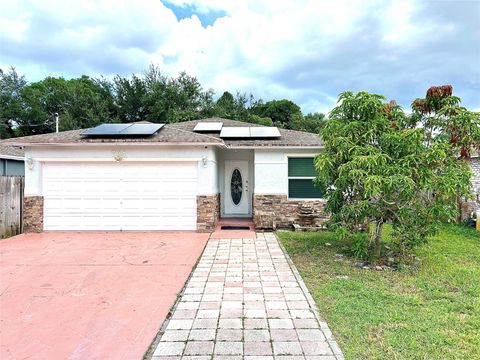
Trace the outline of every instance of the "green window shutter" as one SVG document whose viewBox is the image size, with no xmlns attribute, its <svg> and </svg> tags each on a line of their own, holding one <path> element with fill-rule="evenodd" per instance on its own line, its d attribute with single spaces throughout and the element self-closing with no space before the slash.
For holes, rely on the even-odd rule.
<svg viewBox="0 0 480 360">
<path fill-rule="evenodd" d="M 314 167 L 314 163 L 313 162 L 314 158 L 310 157 L 303 158 L 288 158 L 288 177 L 314 177 L 318 175 Z"/>
<path fill-rule="evenodd" d="M 320 190 L 314 184 L 312 179 L 289 179 L 289 198 L 322 198 L 322 194 Z"/>
</svg>

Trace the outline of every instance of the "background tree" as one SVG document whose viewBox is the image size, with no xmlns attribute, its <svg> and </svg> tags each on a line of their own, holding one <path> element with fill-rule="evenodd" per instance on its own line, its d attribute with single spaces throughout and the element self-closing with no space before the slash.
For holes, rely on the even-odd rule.
<svg viewBox="0 0 480 360">
<path fill-rule="evenodd" d="M 263 103 L 262 100 L 255 99 L 254 95 L 245 93 L 237 92 L 234 97 L 234 101 L 233 114 L 232 119 L 240 121 L 249 122 L 252 115 L 256 114 L 254 110 L 258 106 Z"/>
<path fill-rule="evenodd" d="M 230 92 L 226 91 L 225 91 L 220 98 L 216 101 L 215 108 L 215 115 L 219 117 L 230 119 L 233 119 L 235 116 L 235 101 L 234 97 Z"/>
<path fill-rule="evenodd" d="M 133 75 L 129 78 L 118 75 L 114 77 L 113 82 L 112 91 L 117 114 L 120 120 L 120 122 L 125 123 L 144 120 L 148 114 L 149 110 L 146 105 L 146 100 L 147 92 L 146 85 L 142 78 L 135 75 Z"/>
<path fill-rule="evenodd" d="M 298 124 L 302 122 L 303 116 L 300 107 L 292 101 L 285 99 L 281 100 L 275 100 L 269 101 L 265 103 L 260 103 L 255 106 L 252 110 L 253 114 L 263 117 L 267 117 L 272 119 L 274 125 L 280 127 L 288 129 L 293 129 L 299 126 Z"/>
<path fill-rule="evenodd" d="M 113 94 L 119 117 L 122 122 L 142 121 L 148 121 L 156 123 L 171 123 L 196 119 L 206 116 L 211 116 L 214 112 L 213 91 L 203 89 L 199 81 L 183 72 L 177 77 L 168 77 L 162 74 L 158 67 L 152 66 L 141 76 L 133 75 L 129 78 L 121 76 L 116 76 L 113 81 Z"/>
<path fill-rule="evenodd" d="M 267 117 L 261 117 L 257 115 L 253 114 L 251 114 L 248 119 L 249 124 L 250 123 L 253 123 L 265 126 L 273 126 L 273 120 Z"/>
<path fill-rule="evenodd" d="M 213 90 L 204 90 L 197 79 L 188 75 L 183 71 L 178 77 L 168 79 L 166 95 L 163 99 L 163 107 L 166 111 L 165 123 L 177 122 L 194 120 L 211 114 L 213 105 Z"/>
<path fill-rule="evenodd" d="M 298 125 L 294 126 L 294 130 L 304 131 L 318 134 L 320 132 L 321 128 L 324 123 L 325 119 L 325 115 L 322 113 L 317 112 L 315 113 L 310 113 L 301 118 L 301 120 Z"/>
<path fill-rule="evenodd" d="M 100 123 L 113 122 L 117 119 L 112 112 L 112 100 L 101 85 L 87 76 L 83 76 L 80 78 L 68 80 L 61 78 L 48 77 L 41 81 L 24 86 L 21 91 L 22 113 L 18 121 L 18 130 L 21 135 L 37 134 L 55 131 L 54 113 L 58 113 L 60 118 L 60 130 L 66 130 L 86 128 L 94 126 Z"/>
<path fill-rule="evenodd" d="M 433 139 L 447 141 L 458 150 L 459 159 L 466 160 L 470 160 L 472 154 L 477 153 L 480 148 L 480 114 L 472 112 L 461 106 L 461 99 L 453 95 L 453 87 L 450 85 L 433 86 L 428 89 L 425 98 L 421 99 L 416 99 L 412 104 L 413 113 L 412 118 L 426 129 L 429 139 Z"/>
<path fill-rule="evenodd" d="M 78 129 L 95 126 L 101 123 L 147 121 L 159 123 L 171 123 L 216 116 L 269 126 L 273 125 L 290 129 L 318 133 L 324 118 L 323 114 L 313 113 L 304 117 L 298 105 L 289 100 L 272 100 L 266 103 L 250 94 L 238 92 L 234 95 L 226 90 L 217 101 L 213 100 L 214 90 L 203 88 L 198 79 L 183 72 L 174 78 L 163 74 L 159 68 L 152 65 L 143 74 L 126 76 L 118 75 L 111 79 L 103 77 L 93 79 L 87 76 L 71 79 L 51 77 L 30 84 L 12 69 L 0 73 L 1 96 L 0 113 L 0 136 L 4 138 L 16 135 L 27 135 L 51 132 L 55 130 L 54 113 L 60 113 L 60 130 Z"/>
<path fill-rule="evenodd" d="M 416 99 L 412 104 L 412 118 L 422 126 L 426 132 L 428 141 L 443 141 L 448 143 L 452 146 L 461 166 L 466 162 L 468 163 L 473 155 L 477 155 L 480 148 L 480 113 L 472 112 L 461 106 L 461 99 L 453 95 L 453 87 L 450 85 L 433 86 L 428 89 L 425 98 L 421 99 Z M 457 220 L 459 223 L 462 219 L 462 204 L 464 200 L 462 196 L 457 196 L 458 215 Z"/>
<path fill-rule="evenodd" d="M 332 223 L 343 236 L 351 236 L 356 238 L 355 248 L 373 255 L 377 260 L 381 257 L 382 229 L 385 223 L 391 223 L 398 253 L 405 254 L 414 246 L 426 241 L 427 237 L 435 233 L 436 227 L 440 222 L 454 219 L 456 215 L 455 196 L 469 194 L 470 172 L 466 164 L 457 164 L 454 147 L 449 143 L 429 138 L 428 130 L 421 127 L 411 127 L 411 119 L 407 119 L 400 107 L 394 103 L 385 104 L 383 96 L 361 92 L 357 93 L 345 92 L 339 96 L 338 106 L 333 109 L 321 132 L 326 148 L 316 159 L 316 167 L 319 173 L 317 183 L 324 192 L 327 199 L 326 210 L 332 214 Z M 373 225 L 367 236 L 358 235 L 358 231 L 367 224 Z"/>
<path fill-rule="evenodd" d="M 21 94 L 23 89 L 27 83 L 25 77 L 20 75 L 16 72 L 15 68 L 12 67 L 6 71 L 0 70 L 0 139 L 4 139 L 9 138 L 15 135 L 14 127 L 19 123 L 22 116 L 22 103 Z"/>
</svg>

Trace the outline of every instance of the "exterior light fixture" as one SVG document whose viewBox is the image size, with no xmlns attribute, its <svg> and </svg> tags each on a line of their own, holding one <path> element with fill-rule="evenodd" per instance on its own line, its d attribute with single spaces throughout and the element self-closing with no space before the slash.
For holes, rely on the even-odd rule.
<svg viewBox="0 0 480 360">
<path fill-rule="evenodd" d="M 29 170 L 33 170 L 34 166 L 34 160 L 29 156 L 27 157 L 25 162 Z"/>
</svg>

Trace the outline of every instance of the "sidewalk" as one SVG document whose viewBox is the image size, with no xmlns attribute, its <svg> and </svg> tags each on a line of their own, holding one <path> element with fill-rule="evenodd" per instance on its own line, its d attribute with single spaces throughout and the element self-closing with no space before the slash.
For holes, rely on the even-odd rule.
<svg viewBox="0 0 480 360">
<path fill-rule="evenodd" d="M 198 265 L 188 283 L 169 321 L 153 355 L 154 360 L 167 360 L 248 359 L 253 360 L 282 359 L 337 360 L 343 357 L 325 322 L 318 320 L 314 303 L 303 282 L 280 247 L 274 233 L 257 233 L 257 239 L 210 239 Z"/>
</svg>

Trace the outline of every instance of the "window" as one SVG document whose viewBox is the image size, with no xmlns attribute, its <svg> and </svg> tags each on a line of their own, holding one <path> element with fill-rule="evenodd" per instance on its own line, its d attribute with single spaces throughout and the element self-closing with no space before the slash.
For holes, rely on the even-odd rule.
<svg viewBox="0 0 480 360">
<path fill-rule="evenodd" d="M 289 198 L 296 199 L 317 198 L 322 198 L 322 192 L 314 185 L 313 181 L 317 174 L 313 163 L 314 157 L 293 157 L 288 159 L 288 188 Z"/>
</svg>

